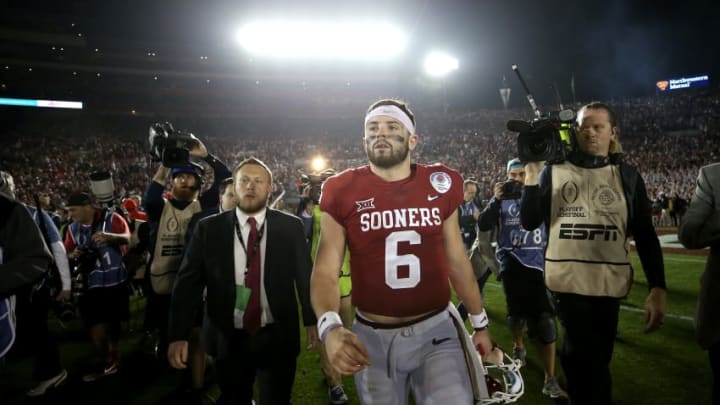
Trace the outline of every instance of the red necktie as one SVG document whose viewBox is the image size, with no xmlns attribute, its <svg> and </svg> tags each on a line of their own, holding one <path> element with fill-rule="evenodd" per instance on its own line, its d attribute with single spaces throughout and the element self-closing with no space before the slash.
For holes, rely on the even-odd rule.
<svg viewBox="0 0 720 405">
<path fill-rule="evenodd" d="M 261 298 L 260 248 L 260 244 L 258 240 L 258 232 L 255 218 L 249 217 L 248 222 L 250 229 L 246 249 L 247 271 L 244 285 L 252 290 L 243 318 L 243 328 L 249 333 L 253 335 L 257 333 L 261 326 Z"/>
</svg>

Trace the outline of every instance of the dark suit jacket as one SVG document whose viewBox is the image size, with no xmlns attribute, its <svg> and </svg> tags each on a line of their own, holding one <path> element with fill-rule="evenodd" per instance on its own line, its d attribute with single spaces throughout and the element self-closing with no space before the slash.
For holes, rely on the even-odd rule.
<svg viewBox="0 0 720 405">
<path fill-rule="evenodd" d="M 205 323 L 206 327 L 206 338 L 216 342 L 210 345 L 225 344 L 234 330 L 233 317 L 235 298 L 234 240 L 236 236 L 234 227 L 235 209 L 202 220 L 197 224 L 179 270 L 172 294 L 169 323 L 169 341 L 187 340 L 193 327 L 194 315 L 201 305 L 203 288 L 207 287 Z M 282 331 L 284 349 L 290 349 L 297 355 L 300 349 L 300 329 L 296 293 L 301 301 L 304 325 L 309 326 L 317 323 L 310 302 L 310 280 L 312 264 L 301 221 L 297 217 L 269 208 L 266 215 L 266 241 L 264 275 L 264 286 L 276 328 Z M 217 347 L 221 357 L 226 347 Z"/>
<path fill-rule="evenodd" d="M 696 249 L 710 247 L 710 253 L 707 259 L 706 268 L 701 280 L 696 317 L 696 338 L 701 347 L 706 349 L 720 342 L 720 162 L 700 169 L 695 194 L 682 221 L 679 233 L 679 239 L 686 248 Z"/>
</svg>

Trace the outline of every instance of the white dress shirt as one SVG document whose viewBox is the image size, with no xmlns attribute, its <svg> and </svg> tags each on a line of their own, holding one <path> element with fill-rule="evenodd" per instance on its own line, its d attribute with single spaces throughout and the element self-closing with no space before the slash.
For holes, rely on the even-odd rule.
<svg viewBox="0 0 720 405">
<path fill-rule="evenodd" d="M 264 280 L 265 274 L 264 266 L 266 261 L 266 251 L 267 231 L 266 216 L 267 210 L 263 209 L 262 211 L 252 216 L 255 218 L 258 232 L 264 229 L 260 243 L 260 262 L 261 306 L 262 310 L 261 317 L 261 327 L 273 322 L 273 318 L 268 303 Z M 234 226 L 233 228 L 234 250 L 235 284 L 239 286 L 244 285 L 245 279 L 245 272 L 247 268 L 247 257 L 245 251 L 238 238 Z M 248 222 L 249 216 L 236 207 L 235 212 L 243 239 L 246 247 L 249 249 L 252 247 L 247 246 L 250 229 Z M 244 312 L 234 308 L 234 327 L 238 329 L 243 329 L 243 318 Z"/>
</svg>

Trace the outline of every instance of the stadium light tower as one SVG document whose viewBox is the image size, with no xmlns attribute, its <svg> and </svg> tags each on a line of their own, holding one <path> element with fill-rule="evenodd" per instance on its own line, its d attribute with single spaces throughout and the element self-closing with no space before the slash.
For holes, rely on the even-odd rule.
<svg viewBox="0 0 720 405">
<path fill-rule="evenodd" d="M 424 61 L 424 68 L 427 75 L 433 77 L 438 78 L 442 81 L 443 101 L 444 99 L 443 108 L 444 112 L 447 114 L 449 107 L 449 103 L 447 85 L 446 79 L 448 74 L 458 69 L 459 65 L 458 59 L 444 52 L 434 51 L 427 55 Z"/>
<path fill-rule="evenodd" d="M 443 77 L 453 71 L 457 70 L 459 66 L 458 59 L 451 56 L 446 53 L 434 51 L 428 54 L 424 61 L 425 72 L 429 75 L 435 77 Z"/>
<path fill-rule="evenodd" d="M 359 60 L 382 61 L 391 59 L 404 51 L 407 41 L 406 36 L 398 27 L 385 23 L 341 22 L 317 21 L 268 20 L 248 23 L 240 28 L 236 35 L 237 41 L 246 51 L 255 55 L 281 59 L 291 59 L 342 60 L 355 61 Z"/>
</svg>

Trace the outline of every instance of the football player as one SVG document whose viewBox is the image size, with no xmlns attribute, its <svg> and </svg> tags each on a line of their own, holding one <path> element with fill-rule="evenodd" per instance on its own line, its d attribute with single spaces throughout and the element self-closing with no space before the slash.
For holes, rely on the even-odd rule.
<svg viewBox="0 0 720 405">
<path fill-rule="evenodd" d="M 464 248 L 459 228 L 457 208 L 463 201 L 463 180 L 457 172 L 441 164 L 427 165 L 411 164 L 411 153 L 418 144 L 414 116 L 405 103 L 399 100 L 383 99 L 370 106 L 366 115 L 363 143 L 370 165 L 347 170 L 326 180 L 320 202 L 322 212 L 321 235 L 311 283 L 311 295 L 314 309 L 318 317 L 318 330 L 332 365 L 343 375 L 354 375 L 357 391 L 362 403 L 406 404 L 410 390 L 417 404 L 431 403 L 466 404 L 473 402 L 473 392 L 460 336 L 448 311 L 451 284 L 468 309 L 475 332 L 471 342 L 483 353 L 489 353 L 492 348 L 487 319 L 475 278 Z M 352 331 L 344 328 L 338 314 L 339 302 L 338 276 L 347 245 L 350 253 L 351 276 L 356 317 Z"/>
</svg>

